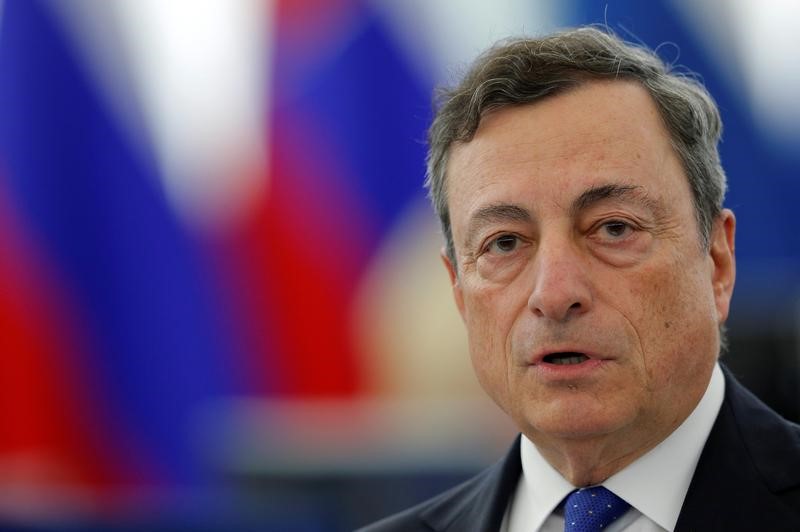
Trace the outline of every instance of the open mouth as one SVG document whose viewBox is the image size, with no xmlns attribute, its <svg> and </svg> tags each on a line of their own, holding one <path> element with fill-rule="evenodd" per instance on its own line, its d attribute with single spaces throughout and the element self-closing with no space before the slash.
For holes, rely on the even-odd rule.
<svg viewBox="0 0 800 532">
<path fill-rule="evenodd" d="M 570 365 L 579 364 L 590 359 L 589 357 L 582 353 L 574 352 L 564 352 L 562 353 L 554 353 L 547 355 L 543 358 L 544 362 L 557 365 Z"/>
</svg>

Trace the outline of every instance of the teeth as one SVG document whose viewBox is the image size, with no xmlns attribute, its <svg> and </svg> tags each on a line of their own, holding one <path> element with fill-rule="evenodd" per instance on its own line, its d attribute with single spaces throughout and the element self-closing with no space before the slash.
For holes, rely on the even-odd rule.
<svg viewBox="0 0 800 532">
<path fill-rule="evenodd" d="M 569 356 L 563 356 L 553 357 L 550 362 L 557 365 L 569 365 L 582 363 L 583 361 L 588 360 L 587 356 L 580 354 Z"/>
</svg>

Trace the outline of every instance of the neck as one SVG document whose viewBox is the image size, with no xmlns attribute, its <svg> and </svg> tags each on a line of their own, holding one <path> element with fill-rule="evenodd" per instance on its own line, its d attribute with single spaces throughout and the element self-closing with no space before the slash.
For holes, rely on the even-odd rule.
<svg viewBox="0 0 800 532">
<path fill-rule="evenodd" d="M 574 486 L 580 487 L 600 484 L 645 454 L 669 436 L 684 421 L 685 415 L 668 424 L 661 424 L 658 430 L 652 426 L 641 428 L 636 435 L 631 433 L 585 437 L 548 437 L 541 434 L 526 435 L 536 446 L 544 458 L 567 480 Z"/>
</svg>

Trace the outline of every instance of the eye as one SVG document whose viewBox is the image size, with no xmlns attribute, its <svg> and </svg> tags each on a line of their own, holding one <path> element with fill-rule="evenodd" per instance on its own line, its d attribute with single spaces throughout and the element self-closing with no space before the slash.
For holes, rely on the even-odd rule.
<svg viewBox="0 0 800 532">
<path fill-rule="evenodd" d="M 511 253 L 519 246 L 520 240 L 516 235 L 504 234 L 490 241 L 486 249 L 489 253 L 506 254 Z"/>
<path fill-rule="evenodd" d="M 613 220 L 604 223 L 600 226 L 601 236 L 616 240 L 622 239 L 632 232 L 633 228 L 629 223 L 619 220 Z"/>
</svg>

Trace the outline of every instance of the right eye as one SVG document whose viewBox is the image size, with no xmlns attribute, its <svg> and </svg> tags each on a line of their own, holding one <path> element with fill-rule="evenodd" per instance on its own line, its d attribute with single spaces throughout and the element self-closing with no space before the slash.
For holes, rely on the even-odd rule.
<svg viewBox="0 0 800 532">
<path fill-rule="evenodd" d="M 497 237 L 488 243 L 487 250 L 488 252 L 498 254 L 507 254 L 513 252 L 519 246 L 520 240 L 516 235 L 505 234 Z"/>
</svg>

